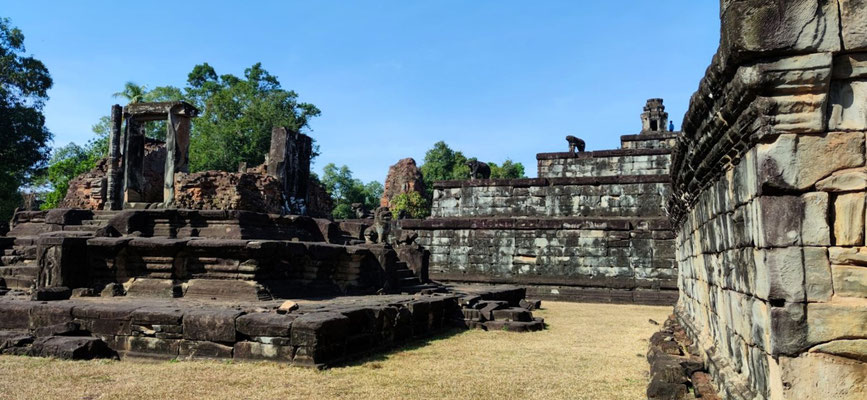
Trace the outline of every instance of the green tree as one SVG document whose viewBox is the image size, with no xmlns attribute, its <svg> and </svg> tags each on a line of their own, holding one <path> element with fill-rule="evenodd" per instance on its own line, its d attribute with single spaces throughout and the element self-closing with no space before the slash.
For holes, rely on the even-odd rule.
<svg viewBox="0 0 867 400">
<path fill-rule="evenodd" d="M 209 170 L 236 170 L 240 161 L 253 165 L 261 164 L 270 147 L 271 129 L 275 126 L 285 126 L 298 131 L 308 127 L 309 120 L 321 113 L 313 104 L 298 102 L 297 92 L 284 90 L 275 76 L 270 74 L 258 63 L 245 70 L 243 79 L 232 75 L 217 75 L 214 69 L 206 63 L 195 67 L 188 77 L 188 86 L 184 89 L 185 98 L 201 110 L 201 116 L 195 120 L 192 132 L 190 160 L 192 171 Z"/>
<path fill-rule="evenodd" d="M 420 167 L 426 187 L 428 200 L 432 198 L 434 182 L 444 180 L 464 180 L 470 178 L 470 170 L 466 162 L 478 160 L 474 157 L 467 158 L 461 151 L 452 150 L 444 141 L 438 141 L 425 155 L 424 164 Z M 500 167 L 492 162 L 487 163 L 491 169 L 491 178 L 501 179 L 525 178 L 525 167 L 520 163 L 516 163 L 507 158 Z"/>
<path fill-rule="evenodd" d="M 322 185 L 332 198 L 334 205 L 334 209 L 332 214 L 335 219 L 344 219 L 355 218 L 351 206 L 354 203 L 361 203 L 368 209 L 372 210 L 379 206 L 379 202 L 383 192 L 383 186 L 380 182 L 374 181 L 365 184 L 360 180 L 353 178 L 351 170 L 345 165 L 338 168 L 334 163 L 330 163 L 323 168 L 323 174 L 321 178 Z"/>
<path fill-rule="evenodd" d="M 42 62 L 32 57 L 25 56 L 24 35 L 19 29 L 10 25 L 10 19 L 0 18 L 0 144 L 0 214 L 0 219 L 8 220 L 15 208 L 19 206 L 20 200 L 19 188 L 30 183 L 34 177 L 44 169 L 49 156 L 48 142 L 53 138 L 45 126 L 45 119 L 42 113 L 44 102 L 48 99 L 47 92 L 53 83 L 48 71 Z"/>
<path fill-rule="evenodd" d="M 500 167 L 496 163 L 490 162 L 488 164 L 491 169 L 491 178 L 498 179 L 513 179 L 526 177 L 524 167 L 521 163 L 515 163 L 510 159 L 506 159 Z"/>
<path fill-rule="evenodd" d="M 84 148 L 72 143 L 66 146 L 58 148 L 53 151 L 47 172 L 36 181 L 39 185 L 47 185 L 52 189 L 45 194 L 41 208 L 46 209 L 55 208 L 64 198 L 69 187 L 69 183 L 71 179 L 94 168 L 102 155 L 94 151 L 92 143 Z"/>
<path fill-rule="evenodd" d="M 390 210 L 395 220 L 403 214 L 405 217 L 417 219 L 423 219 L 430 215 L 431 211 L 431 207 L 428 200 L 418 192 L 413 191 L 408 193 L 400 193 L 392 199 L 392 206 Z"/>
</svg>

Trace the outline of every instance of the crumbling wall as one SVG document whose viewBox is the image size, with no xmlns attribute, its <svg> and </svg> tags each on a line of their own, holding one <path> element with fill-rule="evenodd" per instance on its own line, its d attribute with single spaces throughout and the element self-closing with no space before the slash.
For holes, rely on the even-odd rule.
<svg viewBox="0 0 867 400">
<path fill-rule="evenodd" d="M 248 210 L 266 213 L 277 214 L 281 212 L 284 203 L 279 181 L 270 175 L 251 173 L 234 173 L 219 171 L 204 171 L 190 174 L 182 173 L 175 174 L 175 199 L 173 204 L 174 208 L 201 210 Z"/>
<path fill-rule="evenodd" d="M 108 185 L 107 181 L 108 159 L 103 157 L 97 164 L 95 168 L 70 180 L 68 189 L 64 198 L 57 208 L 78 208 L 92 210 L 104 210 L 107 200 L 107 193 Z M 148 138 L 145 143 L 145 147 L 143 167 L 144 184 L 144 197 L 153 203 L 161 201 L 163 194 L 163 186 L 165 163 L 167 153 L 164 142 Z"/>
<path fill-rule="evenodd" d="M 721 2 L 722 34 L 720 48 L 693 98 L 683 123 L 683 134 L 672 161 L 673 196 L 668 207 L 676 230 L 680 297 L 675 313 L 701 351 L 725 399 L 861 399 L 867 397 L 867 273 L 865 231 L 867 93 L 867 2 L 849 0 L 772 2 L 749 0 Z"/>
<path fill-rule="evenodd" d="M 417 166 L 414 158 L 405 158 L 390 167 L 385 183 L 382 197 L 380 200 L 380 206 L 387 207 L 393 207 L 392 203 L 392 199 L 400 194 L 415 192 L 425 196 L 425 186 L 421 171 Z"/>
</svg>

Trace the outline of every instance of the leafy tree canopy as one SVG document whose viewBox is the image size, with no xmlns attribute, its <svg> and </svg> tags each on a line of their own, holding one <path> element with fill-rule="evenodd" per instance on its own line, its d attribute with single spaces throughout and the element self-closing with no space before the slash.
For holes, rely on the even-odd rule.
<svg viewBox="0 0 867 400">
<path fill-rule="evenodd" d="M 407 193 L 400 193 L 391 200 L 391 208 L 390 210 L 394 219 L 398 219 L 402 216 L 407 218 L 422 219 L 430 215 L 431 211 L 430 202 L 421 194 L 415 191 Z"/>
<path fill-rule="evenodd" d="M 469 161 L 477 161 L 475 157 L 468 158 L 460 151 L 453 150 L 444 141 L 438 141 L 425 155 L 424 164 L 420 167 L 428 194 L 428 198 L 432 198 L 433 188 L 433 182 L 443 180 L 464 180 L 470 178 L 470 168 L 465 164 Z M 491 169 L 491 178 L 501 179 L 524 178 L 525 174 L 524 166 L 520 163 L 516 163 L 507 158 L 501 166 L 491 162 L 487 163 Z"/>
<path fill-rule="evenodd" d="M 335 219 L 346 219 L 355 218 L 351 208 L 351 204 L 356 203 L 362 203 L 367 209 L 372 210 L 379 206 L 379 202 L 384 190 L 383 186 L 380 182 L 374 181 L 364 184 L 361 180 L 353 178 L 352 173 L 347 166 L 337 167 L 334 163 L 330 163 L 324 167 L 322 176 L 320 180 L 326 190 L 332 198 L 334 202 L 334 209 L 332 214 Z"/>
<path fill-rule="evenodd" d="M 69 183 L 71 179 L 94 168 L 99 160 L 98 154 L 94 151 L 92 143 L 84 147 L 72 143 L 66 146 L 55 149 L 51 157 L 46 173 L 39 177 L 35 182 L 40 185 L 50 185 L 52 190 L 45 194 L 41 208 L 44 209 L 56 208 L 65 196 L 69 187 Z"/>
<path fill-rule="evenodd" d="M 45 126 L 45 120 L 42 110 L 44 103 L 48 98 L 47 91 L 52 85 L 52 80 L 47 69 L 41 61 L 29 56 L 25 56 L 24 35 L 19 29 L 10 25 L 10 19 L 0 18 L 0 144 L 0 214 L 0 219 L 7 220 L 20 202 L 19 187 L 31 183 L 34 176 L 40 173 L 45 167 L 49 152 L 48 142 L 53 138 Z"/>
</svg>

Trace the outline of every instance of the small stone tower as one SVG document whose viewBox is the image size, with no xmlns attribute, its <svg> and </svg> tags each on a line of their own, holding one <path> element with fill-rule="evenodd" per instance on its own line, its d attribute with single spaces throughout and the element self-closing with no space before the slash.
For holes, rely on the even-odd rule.
<svg viewBox="0 0 867 400">
<path fill-rule="evenodd" d="M 668 119 L 668 115 L 664 110 L 663 99 L 660 98 L 648 99 L 641 116 L 642 124 L 642 134 L 647 133 L 659 133 L 667 131 Z"/>
</svg>

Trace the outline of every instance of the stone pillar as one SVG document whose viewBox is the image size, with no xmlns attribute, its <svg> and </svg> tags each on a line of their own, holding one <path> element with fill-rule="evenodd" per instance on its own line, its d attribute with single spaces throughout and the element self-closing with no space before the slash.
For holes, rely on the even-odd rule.
<svg viewBox="0 0 867 400">
<path fill-rule="evenodd" d="M 308 193 L 308 186 L 310 171 L 310 160 L 312 153 L 312 140 L 309 136 L 295 132 L 284 127 L 274 127 L 272 131 L 271 145 L 269 154 L 267 158 L 267 173 L 279 180 L 289 209 L 287 212 L 303 214 Z"/>
<path fill-rule="evenodd" d="M 145 137 L 142 123 L 134 118 L 128 118 L 126 126 L 124 153 L 123 157 L 124 161 L 124 176 L 123 197 L 124 203 L 140 202 L 144 200 L 144 187 L 143 164 L 145 148 Z"/>
<path fill-rule="evenodd" d="M 121 153 L 122 143 L 121 139 L 122 107 L 119 105 L 112 105 L 111 110 L 109 145 L 109 159 L 107 179 L 107 200 L 104 208 L 111 210 L 117 210 L 121 208 L 122 200 L 120 195 L 122 190 L 120 172 L 122 169 Z"/>
<path fill-rule="evenodd" d="M 182 106 L 175 106 L 168 112 L 166 143 L 167 154 L 165 168 L 163 202 L 166 206 L 171 205 L 174 199 L 174 179 L 175 173 L 182 172 L 189 172 L 189 156 L 190 134 L 191 121 L 189 116 L 179 114 L 184 111 Z"/>
</svg>

